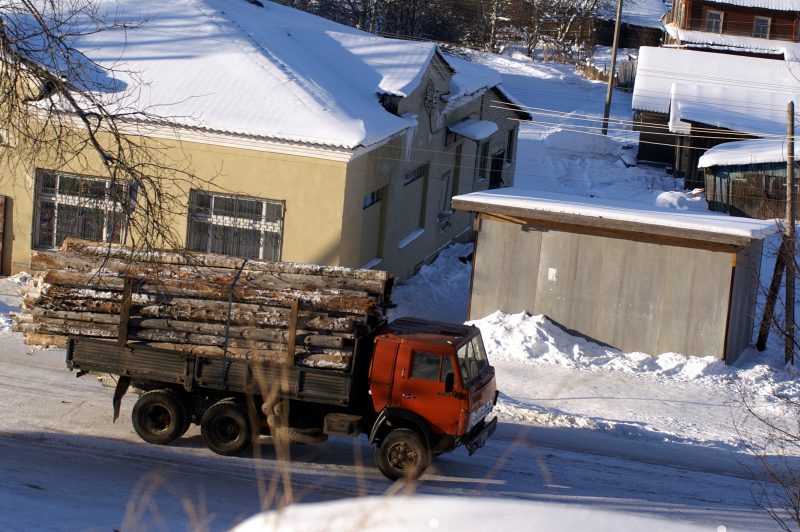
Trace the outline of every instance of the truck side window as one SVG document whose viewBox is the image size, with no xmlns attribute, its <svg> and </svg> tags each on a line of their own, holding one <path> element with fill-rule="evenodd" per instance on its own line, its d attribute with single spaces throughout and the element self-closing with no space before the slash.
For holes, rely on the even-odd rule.
<svg viewBox="0 0 800 532">
<path fill-rule="evenodd" d="M 449 356 L 444 356 L 442 360 L 442 369 L 440 379 L 441 383 L 445 381 L 445 378 L 448 373 L 455 373 L 454 370 L 452 360 Z"/>
<path fill-rule="evenodd" d="M 412 366 L 410 372 L 410 377 L 431 381 L 439 381 L 439 373 L 442 357 L 439 355 L 414 351 L 413 355 Z"/>
</svg>

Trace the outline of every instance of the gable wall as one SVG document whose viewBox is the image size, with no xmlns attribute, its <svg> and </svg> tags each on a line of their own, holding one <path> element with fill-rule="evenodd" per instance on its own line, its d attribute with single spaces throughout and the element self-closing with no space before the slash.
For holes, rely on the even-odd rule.
<svg viewBox="0 0 800 532">
<path fill-rule="evenodd" d="M 441 248 L 454 239 L 468 237 L 471 221 L 469 213 L 451 211 L 450 200 L 451 196 L 488 188 L 489 179 L 476 180 L 477 151 L 480 144 L 463 137 L 448 135 L 446 126 L 467 117 L 495 121 L 500 128 L 490 139 L 490 152 L 505 148 L 510 130 L 518 131 L 518 124 L 511 111 L 495 109 L 498 95 L 491 91 L 464 106 L 444 113 L 444 102 L 439 102 L 439 110 L 429 114 L 425 106 L 425 97 L 429 79 L 439 94 L 444 94 L 449 86 L 449 80 L 442 76 L 442 69 L 429 69 L 417 90 L 400 102 L 398 114 L 416 115 L 418 123 L 416 129 L 402 133 L 387 143 L 352 161 L 348 167 L 343 231 L 342 264 L 355 267 L 367 265 L 394 272 L 403 277 L 409 276 L 424 262 L 433 257 Z M 404 185 L 405 175 L 424 164 L 427 170 L 422 182 Z M 364 196 L 378 189 L 382 191 L 382 204 L 364 208 Z M 513 183 L 513 161 L 504 165 L 507 184 Z M 409 242 L 416 228 L 417 237 Z M 420 200 L 426 203 L 421 212 Z"/>
<path fill-rule="evenodd" d="M 709 10 L 724 12 L 722 33 L 734 35 L 752 36 L 754 16 L 771 17 L 770 39 L 792 41 L 797 41 L 797 22 L 798 16 L 795 12 L 781 11 L 773 11 L 764 9 L 735 6 L 710 2 L 692 1 L 686 15 L 690 18 L 683 27 L 694 30 L 705 31 L 706 14 Z"/>
</svg>

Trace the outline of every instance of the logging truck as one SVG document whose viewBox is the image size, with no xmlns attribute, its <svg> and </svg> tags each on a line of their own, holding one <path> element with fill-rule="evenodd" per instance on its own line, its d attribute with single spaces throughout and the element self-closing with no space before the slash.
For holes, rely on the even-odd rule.
<svg viewBox="0 0 800 532">
<path fill-rule="evenodd" d="M 242 455 L 262 435 L 270 434 L 287 442 L 317 443 L 332 435 L 356 436 L 366 434 L 370 443 L 376 446 L 375 463 L 387 479 L 416 478 L 424 471 L 433 456 L 450 451 L 463 444 L 471 456 L 495 430 L 497 419 L 485 420 L 497 401 L 494 371 L 487 359 L 480 333 L 476 327 L 405 318 L 383 325 L 357 339 L 349 371 L 278 364 L 265 361 L 195 355 L 89 338 L 70 338 L 67 349 L 67 366 L 72 370 L 120 375 L 113 399 L 116 419 L 122 397 L 131 385 L 142 392 L 132 410 L 132 423 L 140 438 L 152 444 L 167 444 L 182 436 L 193 422 L 200 425 L 201 437 L 210 450 L 223 455 Z"/>
<path fill-rule="evenodd" d="M 497 399 L 494 368 L 489 364 L 478 328 L 405 317 L 388 323 L 386 315 L 395 278 L 386 272 L 245 259 L 203 253 L 135 250 L 121 246 L 67 240 L 57 252 L 35 251 L 30 264 L 39 272 L 26 289 L 14 326 L 30 345 L 63 345 L 67 352 L 67 367 L 81 376 L 89 373 L 114 375 L 117 382 L 113 397 L 114 421 L 118 417 L 122 398 L 130 389 L 139 395 L 132 409 L 132 425 L 143 441 L 167 445 L 186 433 L 191 424 L 199 424 L 202 440 L 212 451 L 225 455 L 244 454 L 264 435 L 278 442 L 318 443 L 331 435 L 365 437 L 376 447 L 375 460 L 380 471 L 391 480 L 418 478 L 434 456 L 464 446 L 471 456 L 496 429 L 497 418 L 488 419 Z"/>
</svg>

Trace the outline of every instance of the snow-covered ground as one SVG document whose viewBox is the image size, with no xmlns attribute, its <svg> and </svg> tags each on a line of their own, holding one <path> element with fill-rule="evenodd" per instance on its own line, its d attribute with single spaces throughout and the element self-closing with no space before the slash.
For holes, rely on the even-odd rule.
<svg viewBox="0 0 800 532">
<path fill-rule="evenodd" d="M 439 458 L 416 490 L 437 498 L 412 500 L 371 498 L 290 509 L 251 521 L 245 529 L 316 530 L 502 529 L 688 530 L 687 520 L 708 530 L 769 529 L 774 525 L 758 507 L 757 465 L 748 456 L 747 439 L 765 437 L 764 428 L 747 417 L 740 402 L 747 401 L 762 413 L 779 417 L 784 411 L 772 392 L 800 399 L 797 369 L 784 367 L 777 345 L 764 353 L 749 351 L 731 368 L 712 358 L 692 358 L 677 354 L 624 353 L 568 334 L 542 316 L 495 314 L 478 319 L 502 395 L 496 412 L 501 422 L 496 436 L 474 458 L 456 453 Z M 0 356 L 0 394 L 5 410 L 0 419 L 0 528 L 74 528 L 76 521 L 91 527 L 216 528 L 242 521 L 242 512 L 276 505 L 263 503 L 285 484 L 256 481 L 291 467 L 296 492 L 289 500 L 312 501 L 397 492 L 373 473 L 358 472 L 366 444 L 337 439 L 326 444 L 328 452 L 302 451 L 298 462 L 285 467 L 273 453 L 251 467 L 247 459 L 215 457 L 203 448 L 194 432 L 174 451 L 139 444 L 125 416 L 113 426 L 108 423 L 110 394 L 85 379 L 62 379 L 63 352 L 18 353 L 21 343 L 7 328 L 7 314 L 18 302 L 19 277 L 0 281 L 0 341 L 6 354 Z M 506 89 L 534 114 L 534 123 L 521 125 L 516 186 L 640 203 L 658 209 L 705 210 L 701 195 L 686 193 L 663 169 L 631 166 L 637 135 L 630 133 L 630 94 L 615 92 L 610 137 L 597 134 L 606 86 L 576 77 L 569 67 L 481 54 L 474 58 L 501 71 Z M 466 320 L 470 272 L 468 243 L 446 248 L 437 260 L 396 289 L 391 316 L 410 315 L 453 321 Z M 44 379 L 47 390 L 64 389 L 60 403 L 35 386 Z M 154 487 L 147 483 L 154 470 L 173 480 Z M 208 494 L 199 504 L 181 489 Z M 533 503 L 496 501 L 503 496 L 537 501 Z M 72 451 L 81 455 L 80 465 L 68 461 Z M 455 501 L 442 495 L 465 496 Z M 243 497 L 250 485 L 255 493 Z"/>
</svg>

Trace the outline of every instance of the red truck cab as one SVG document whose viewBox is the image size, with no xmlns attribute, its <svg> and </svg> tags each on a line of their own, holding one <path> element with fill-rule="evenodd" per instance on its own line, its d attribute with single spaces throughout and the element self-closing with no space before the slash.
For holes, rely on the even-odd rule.
<svg viewBox="0 0 800 532">
<path fill-rule="evenodd" d="M 497 396 L 494 368 L 489 364 L 478 327 L 443 323 L 403 317 L 389 324 L 376 337 L 370 369 L 369 387 L 374 409 L 378 416 L 370 435 L 370 442 L 377 444 L 376 461 L 382 472 L 390 478 L 415 477 L 422 473 L 433 455 L 450 451 L 462 444 L 471 454 L 481 447 L 496 428 L 496 417 L 487 423 L 486 418 L 496 404 Z"/>
</svg>

